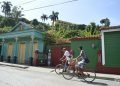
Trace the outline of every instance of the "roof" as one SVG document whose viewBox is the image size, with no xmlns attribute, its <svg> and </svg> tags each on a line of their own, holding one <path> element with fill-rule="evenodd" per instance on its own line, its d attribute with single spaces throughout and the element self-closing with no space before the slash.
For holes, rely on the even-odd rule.
<svg viewBox="0 0 120 86">
<path fill-rule="evenodd" d="M 72 42 L 74 40 L 93 40 L 100 39 L 100 36 L 95 36 L 97 37 L 81 37 L 71 38 Z"/>
<path fill-rule="evenodd" d="M 23 22 L 20 22 L 16 25 L 15 26 L 10 32 L 6 33 L 0 34 L 0 39 L 4 39 L 2 38 L 6 39 L 18 37 L 26 37 L 33 36 L 39 38 L 43 38 L 42 35 L 42 33 L 34 29 L 33 28 L 33 27 L 28 24 L 27 24 Z"/>
<path fill-rule="evenodd" d="M 99 30 L 107 30 L 112 29 L 116 29 L 120 28 L 120 24 L 119 26 L 113 26 L 107 27 L 103 27 Z"/>
<path fill-rule="evenodd" d="M 33 35 L 35 37 L 39 38 L 43 38 L 42 33 L 36 30 L 32 29 L 33 30 L 26 30 L 21 32 L 21 31 L 12 32 L 6 33 L 0 35 L 0 39 L 4 39 L 2 38 L 6 39 L 20 37 L 29 37 Z"/>
<path fill-rule="evenodd" d="M 14 31 L 20 31 L 21 29 L 22 28 L 23 30 L 33 29 L 33 27 L 30 25 L 20 21 L 18 24 L 17 24 L 13 27 L 13 29 L 11 30 L 11 32 L 14 32 Z M 21 27 L 21 28 L 18 28 L 18 27 Z M 22 27 L 21 26 L 22 26 Z"/>
</svg>

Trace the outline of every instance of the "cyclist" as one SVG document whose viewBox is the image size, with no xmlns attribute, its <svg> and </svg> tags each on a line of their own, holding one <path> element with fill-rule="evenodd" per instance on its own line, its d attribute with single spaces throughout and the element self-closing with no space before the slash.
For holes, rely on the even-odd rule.
<svg viewBox="0 0 120 86">
<path fill-rule="evenodd" d="M 80 53 L 78 57 L 77 58 L 77 62 L 75 66 L 76 71 L 79 75 L 79 73 L 82 74 L 80 72 L 80 70 L 81 72 L 84 67 L 86 63 L 85 64 L 85 60 L 86 56 L 85 51 L 84 51 L 82 46 L 81 46 L 77 49 L 79 49 Z"/>
<path fill-rule="evenodd" d="M 65 71 L 67 67 L 70 63 L 71 57 L 70 59 L 71 55 L 70 57 L 70 52 L 65 48 L 61 49 L 63 50 L 64 54 L 60 60 L 64 62 L 65 62 L 64 67 L 64 71 Z"/>
</svg>

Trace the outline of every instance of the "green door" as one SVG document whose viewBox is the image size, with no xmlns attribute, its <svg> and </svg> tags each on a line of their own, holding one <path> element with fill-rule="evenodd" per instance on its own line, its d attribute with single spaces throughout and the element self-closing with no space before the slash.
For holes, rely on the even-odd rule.
<svg viewBox="0 0 120 86">
<path fill-rule="evenodd" d="M 19 52 L 18 59 L 18 63 L 23 64 L 25 63 L 25 53 L 26 47 L 25 43 L 20 43 L 19 46 Z"/>
<path fill-rule="evenodd" d="M 104 34 L 104 38 L 105 52 L 105 65 L 109 67 L 120 67 L 120 31 L 115 31 L 113 32 L 105 32 Z"/>
</svg>

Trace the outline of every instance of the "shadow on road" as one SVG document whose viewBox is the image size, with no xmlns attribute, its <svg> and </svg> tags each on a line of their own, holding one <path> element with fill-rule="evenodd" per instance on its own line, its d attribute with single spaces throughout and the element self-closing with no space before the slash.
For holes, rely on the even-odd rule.
<svg viewBox="0 0 120 86">
<path fill-rule="evenodd" d="M 87 82 L 83 80 L 82 81 L 82 77 L 81 79 L 72 79 L 72 81 L 74 81 L 86 83 L 90 85 L 97 85 L 104 86 L 108 86 L 108 84 L 101 82 L 97 82 L 95 81 L 91 82 Z"/>
<path fill-rule="evenodd" d="M 93 85 L 97 85 L 104 86 L 108 86 L 108 84 L 100 82 L 93 82 L 89 83 L 84 81 L 80 81 L 86 83 Z"/>
</svg>

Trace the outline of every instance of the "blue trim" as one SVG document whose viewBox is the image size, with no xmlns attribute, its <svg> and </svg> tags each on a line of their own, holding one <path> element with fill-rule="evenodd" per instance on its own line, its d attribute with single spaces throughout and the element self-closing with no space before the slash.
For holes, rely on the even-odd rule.
<svg viewBox="0 0 120 86">
<path fill-rule="evenodd" d="M 42 33 L 38 31 L 34 30 L 26 30 L 26 31 L 12 32 L 7 33 L 3 34 L 1 34 L 0 39 L 4 39 L 2 38 L 6 39 L 10 38 L 21 37 L 30 36 L 34 35 L 34 37 L 41 38 L 42 40 Z"/>
<path fill-rule="evenodd" d="M 1 57 L 3 54 L 3 46 L 4 44 L 2 42 L 1 49 Z"/>
<path fill-rule="evenodd" d="M 44 44 L 43 40 L 41 39 L 39 39 L 38 43 L 39 51 L 42 52 L 43 52 Z"/>
<path fill-rule="evenodd" d="M 4 62 L 6 59 L 7 61 L 7 54 L 5 54 L 9 51 L 7 51 L 7 47 L 8 47 L 6 43 L 5 42 L 3 46 L 2 44 L 2 53 Z"/>
</svg>

